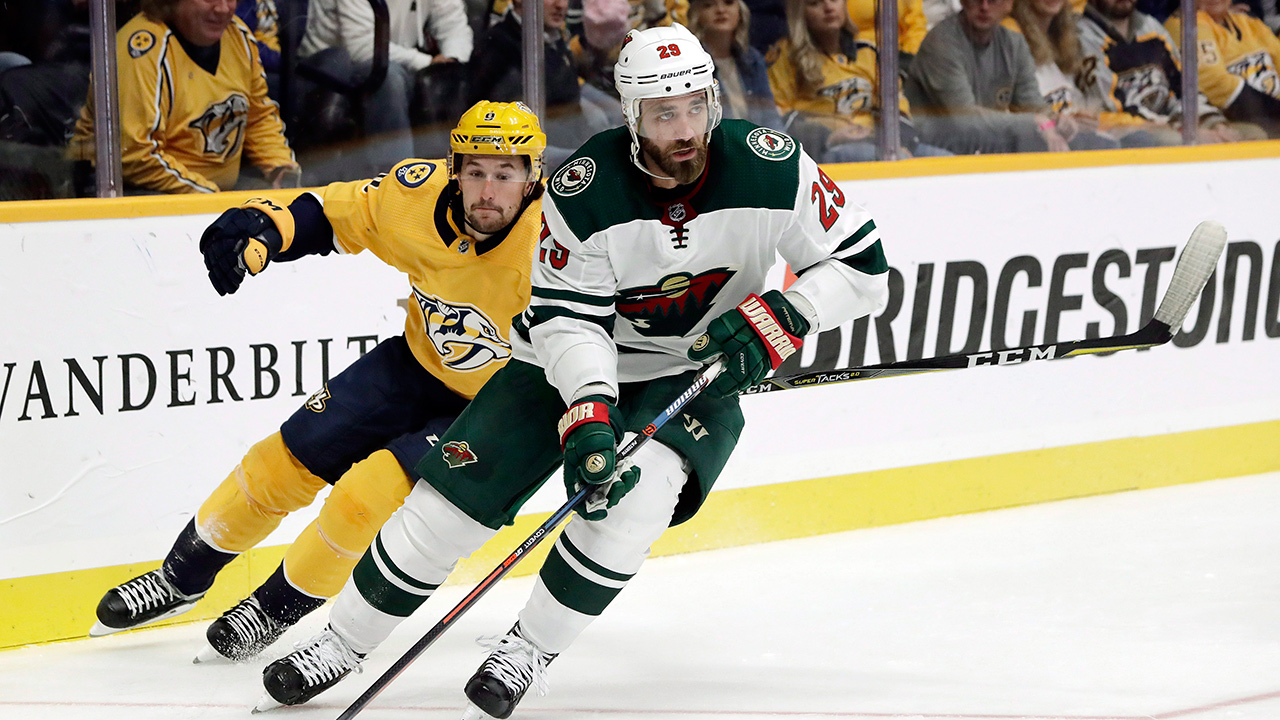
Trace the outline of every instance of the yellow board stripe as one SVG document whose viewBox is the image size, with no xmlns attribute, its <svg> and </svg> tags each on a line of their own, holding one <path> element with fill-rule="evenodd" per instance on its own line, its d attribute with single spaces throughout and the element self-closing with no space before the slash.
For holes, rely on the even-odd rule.
<svg viewBox="0 0 1280 720">
<path fill-rule="evenodd" d="M 1069 153 L 1036 153 L 918 158 L 895 162 L 849 163 L 823 167 L 830 177 L 838 181 L 905 178 L 944 175 L 1037 171 L 1104 167 L 1263 159 L 1280 157 L 1280 139 L 1254 142 L 1129 150 L 1074 151 Z"/>
<path fill-rule="evenodd" d="M 1280 420 L 1150 437 L 1124 439 L 717 492 L 712 494 L 694 520 L 668 531 L 652 548 L 655 556 L 751 544 L 1050 501 L 1276 471 L 1280 469 Z M 0 648 L 84 637 L 93 622 L 95 605 L 106 589 L 159 565 L 155 562 L 0 580 Z M 212 591 L 192 612 L 163 624 L 211 619 L 246 595 L 272 572 L 284 554 L 283 546 L 251 550 L 222 572 Z M 449 582 L 474 585 L 546 519 L 546 514 L 523 516 L 460 566 Z M 544 542 L 511 573 L 516 577 L 537 571 L 553 543 Z"/>
<path fill-rule="evenodd" d="M 1142 165 L 1280 158 L 1280 140 L 1265 141 L 1135 150 L 1119 150 L 918 158 L 897 162 L 850 163 L 823 167 L 831 178 L 845 181 L 918 177 L 944 175 L 1053 170 L 1126 165 Z M 240 191 L 195 195 L 148 196 L 106 199 L 79 199 L 0 202 L 0 224 L 9 223 L 166 216 L 216 213 L 239 204 L 250 197 L 261 196 L 286 205 L 303 190 L 274 191 Z"/>
</svg>

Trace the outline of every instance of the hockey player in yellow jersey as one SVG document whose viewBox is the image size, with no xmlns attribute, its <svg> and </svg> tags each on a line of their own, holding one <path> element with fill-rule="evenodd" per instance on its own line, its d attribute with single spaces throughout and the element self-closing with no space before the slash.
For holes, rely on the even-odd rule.
<svg viewBox="0 0 1280 720">
<path fill-rule="evenodd" d="M 234 13 L 237 0 L 143 0 L 142 11 L 119 30 L 116 37 L 123 179 L 127 186 L 153 192 L 172 193 L 214 192 L 233 189 L 238 182 L 243 157 L 256 166 L 275 187 L 297 186 L 298 166 L 285 136 L 278 106 L 268 97 L 266 80 L 254 35 Z M 91 90 L 76 127 L 68 153 L 73 159 L 94 161 L 93 94 Z"/>
<path fill-rule="evenodd" d="M 1199 88 L 1213 106 L 1218 107 L 1232 123 L 1250 123 L 1259 125 L 1270 138 L 1280 137 L 1280 39 L 1260 20 L 1242 12 L 1234 11 L 1231 0 L 1199 0 L 1196 20 L 1199 67 Z M 1180 37 L 1183 16 L 1178 12 L 1167 20 L 1166 27 L 1174 38 Z"/>
<path fill-rule="evenodd" d="M 525 309 L 530 297 L 530 272 L 540 229 L 542 156 L 546 142 L 535 115 L 522 104 L 480 102 L 465 113 L 452 133 L 448 160 L 406 160 L 374 180 L 332 184 L 318 192 L 302 194 L 286 208 L 261 198 L 225 212 L 205 232 L 200 243 L 211 281 L 220 294 L 235 293 L 247 272 L 307 255 L 370 252 L 410 277 L 410 301 L 404 334 L 386 340 L 323 386 L 273 434 L 253 446 L 180 534 L 162 567 L 108 591 L 98 606 L 93 636 L 147 624 L 189 610 L 212 584 L 216 574 L 237 555 L 263 540 L 287 513 L 307 506 L 327 483 L 334 486 L 319 515 L 288 550 L 281 565 L 263 585 L 210 626 L 201 660 L 219 654 L 238 661 L 259 653 L 307 613 L 337 593 L 378 530 L 415 486 L 407 471 L 511 355 L 510 320 Z"/>
</svg>

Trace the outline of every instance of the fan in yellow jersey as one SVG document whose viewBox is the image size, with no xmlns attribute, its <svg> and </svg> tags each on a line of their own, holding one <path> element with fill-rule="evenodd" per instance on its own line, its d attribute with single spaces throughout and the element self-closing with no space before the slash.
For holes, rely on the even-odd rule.
<svg viewBox="0 0 1280 720">
<path fill-rule="evenodd" d="M 258 198 L 225 212 L 205 232 L 200 244 L 213 284 L 220 294 L 235 292 L 245 275 L 245 247 L 259 241 L 266 246 L 266 265 L 314 254 L 371 252 L 411 278 L 411 302 L 404 334 L 383 342 L 329 382 L 288 419 L 278 432 L 254 445 L 178 537 L 161 568 L 108 591 L 98 606 L 93 636 L 135 627 L 186 611 L 210 588 L 217 573 L 237 555 L 264 539 L 287 513 L 307 506 L 327 483 L 334 485 L 318 517 L 289 548 L 280 567 L 260 588 L 209 626 L 203 658 L 219 654 L 237 660 L 258 654 L 303 616 L 337 593 L 381 526 L 403 502 L 415 484 L 407 472 L 510 356 L 510 319 L 524 310 L 530 298 L 530 272 L 541 226 L 542 156 L 546 142 L 536 117 L 523 104 L 480 102 L 465 113 L 453 133 L 448 161 L 407 160 L 375 180 L 333 184 L 317 193 L 303 193 L 286 208 Z"/>
<path fill-rule="evenodd" d="M 1197 25 L 1200 91 L 1233 123 L 1252 123 L 1258 125 L 1272 138 L 1280 137 L 1280 75 L 1277 70 L 1280 59 L 1280 39 L 1260 20 L 1242 12 L 1233 12 L 1231 0 L 1198 0 Z M 1167 20 L 1166 27 L 1175 38 L 1180 37 L 1183 16 L 1177 12 Z"/>
<path fill-rule="evenodd" d="M 153 192 L 174 193 L 216 192 L 236 187 L 243 155 L 276 187 L 296 186 L 298 166 L 287 142 L 277 105 L 268 97 L 266 81 L 256 42 L 249 28 L 234 15 L 236 0 L 143 0 L 142 11 L 119 30 L 116 37 L 123 179 L 128 186 Z M 75 129 L 69 153 L 73 159 L 94 160 L 92 90 Z"/>
<path fill-rule="evenodd" d="M 771 49 L 765 60 L 769 63 L 768 75 L 775 101 L 789 132 L 822 163 L 876 160 L 875 117 L 880 112 L 877 66 L 877 50 L 873 44 L 859 40 L 846 6 L 841 0 L 786 0 L 789 35 Z M 911 123 L 907 101 L 899 90 L 898 98 L 902 148 L 909 154 L 933 156 L 952 154 L 940 148 L 921 143 Z"/>
</svg>

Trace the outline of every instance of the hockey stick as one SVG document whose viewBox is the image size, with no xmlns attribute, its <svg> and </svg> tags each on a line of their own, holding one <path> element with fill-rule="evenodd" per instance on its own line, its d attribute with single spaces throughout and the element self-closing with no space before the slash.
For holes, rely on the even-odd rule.
<svg viewBox="0 0 1280 720">
<path fill-rule="evenodd" d="M 984 352 L 955 354 L 860 367 L 808 372 L 779 378 L 771 378 L 747 390 L 743 394 L 756 394 L 777 390 L 981 366 L 1018 364 L 1035 360 L 1051 360 L 1087 354 L 1153 347 L 1167 343 L 1182 325 L 1190 308 L 1213 272 L 1226 242 L 1226 230 L 1216 221 L 1204 221 L 1196 227 L 1178 259 L 1168 288 L 1152 320 L 1135 332 L 1124 335 L 1013 348 Z"/>
<path fill-rule="evenodd" d="M 1170 341 L 1175 328 L 1179 328 L 1215 267 L 1226 241 L 1226 230 L 1217 222 L 1205 221 L 1198 226 L 1187 243 L 1176 265 L 1170 284 L 1152 321 L 1134 333 L 1112 337 L 1024 347 L 985 353 L 958 354 L 855 368 L 804 373 L 783 378 L 772 378 L 747 390 L 746 394 L 832 383 L 987 365 L 1005 365 L 1043 359 L 1057 359 L 1076 355 L 1156 346 Z M 339 716 L 337 720 L 352 720 L 463 614 L 517 563 L 546 537 L 594 488 L 589 486 L 581 489 L 556 511 L 439 622 L 380 677 Z M 717 360 L 698 375 L 689 389 L 683 393 L 639 435 L 629 441 L 618 453 L 619 460 L 629 457 L 661 427 L 710 383 L 723 368 L 723 360 Z"/>
<path fill-rule="evenodd" d="M 576 506 L 587 498 L 598 486 L 587 485 L 579 490 L 563 505 L 549 516 L 535 531 L 430 630 L 408 650 L 339 716 L 337 720 L 350 720 L 358 714 L 429 647 L 460 617 L 468 610 L 569 515 Z M 690 387 L 678 397 L 639 434 L 629 440 L 617 453 L 618 463 L 630 457 L 651 438 L 654 434 L 710 384 L 725 366 L 723 360 L 718 360 L 703 369 L 696 377 Z"/>
</svg>

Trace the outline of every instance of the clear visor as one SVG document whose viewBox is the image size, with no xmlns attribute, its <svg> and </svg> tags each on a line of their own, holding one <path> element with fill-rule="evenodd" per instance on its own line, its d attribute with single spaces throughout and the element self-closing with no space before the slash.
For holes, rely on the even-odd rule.
<svg viewBox="0 0 1280 720">
<path fill-rule="evenodd" d="M 525 156 L 515 156 L 509 157 L 483 156 L 462 156 L 461 166 L 458 172 L 458 181 L 462 184 L 480 186 L 490 182 L 523 184 L 532 181 L 530 164 Z"/>
<path fill-rule="evenodd" d="M 657 141 L 686 140 L 705 136 L 719 123 L 720 114 L 714 104 L 713 88 L 709 87 L 685 95 L 639 100 L 638 119 L 635 130 L 637 135 Z"/>
</svg>

